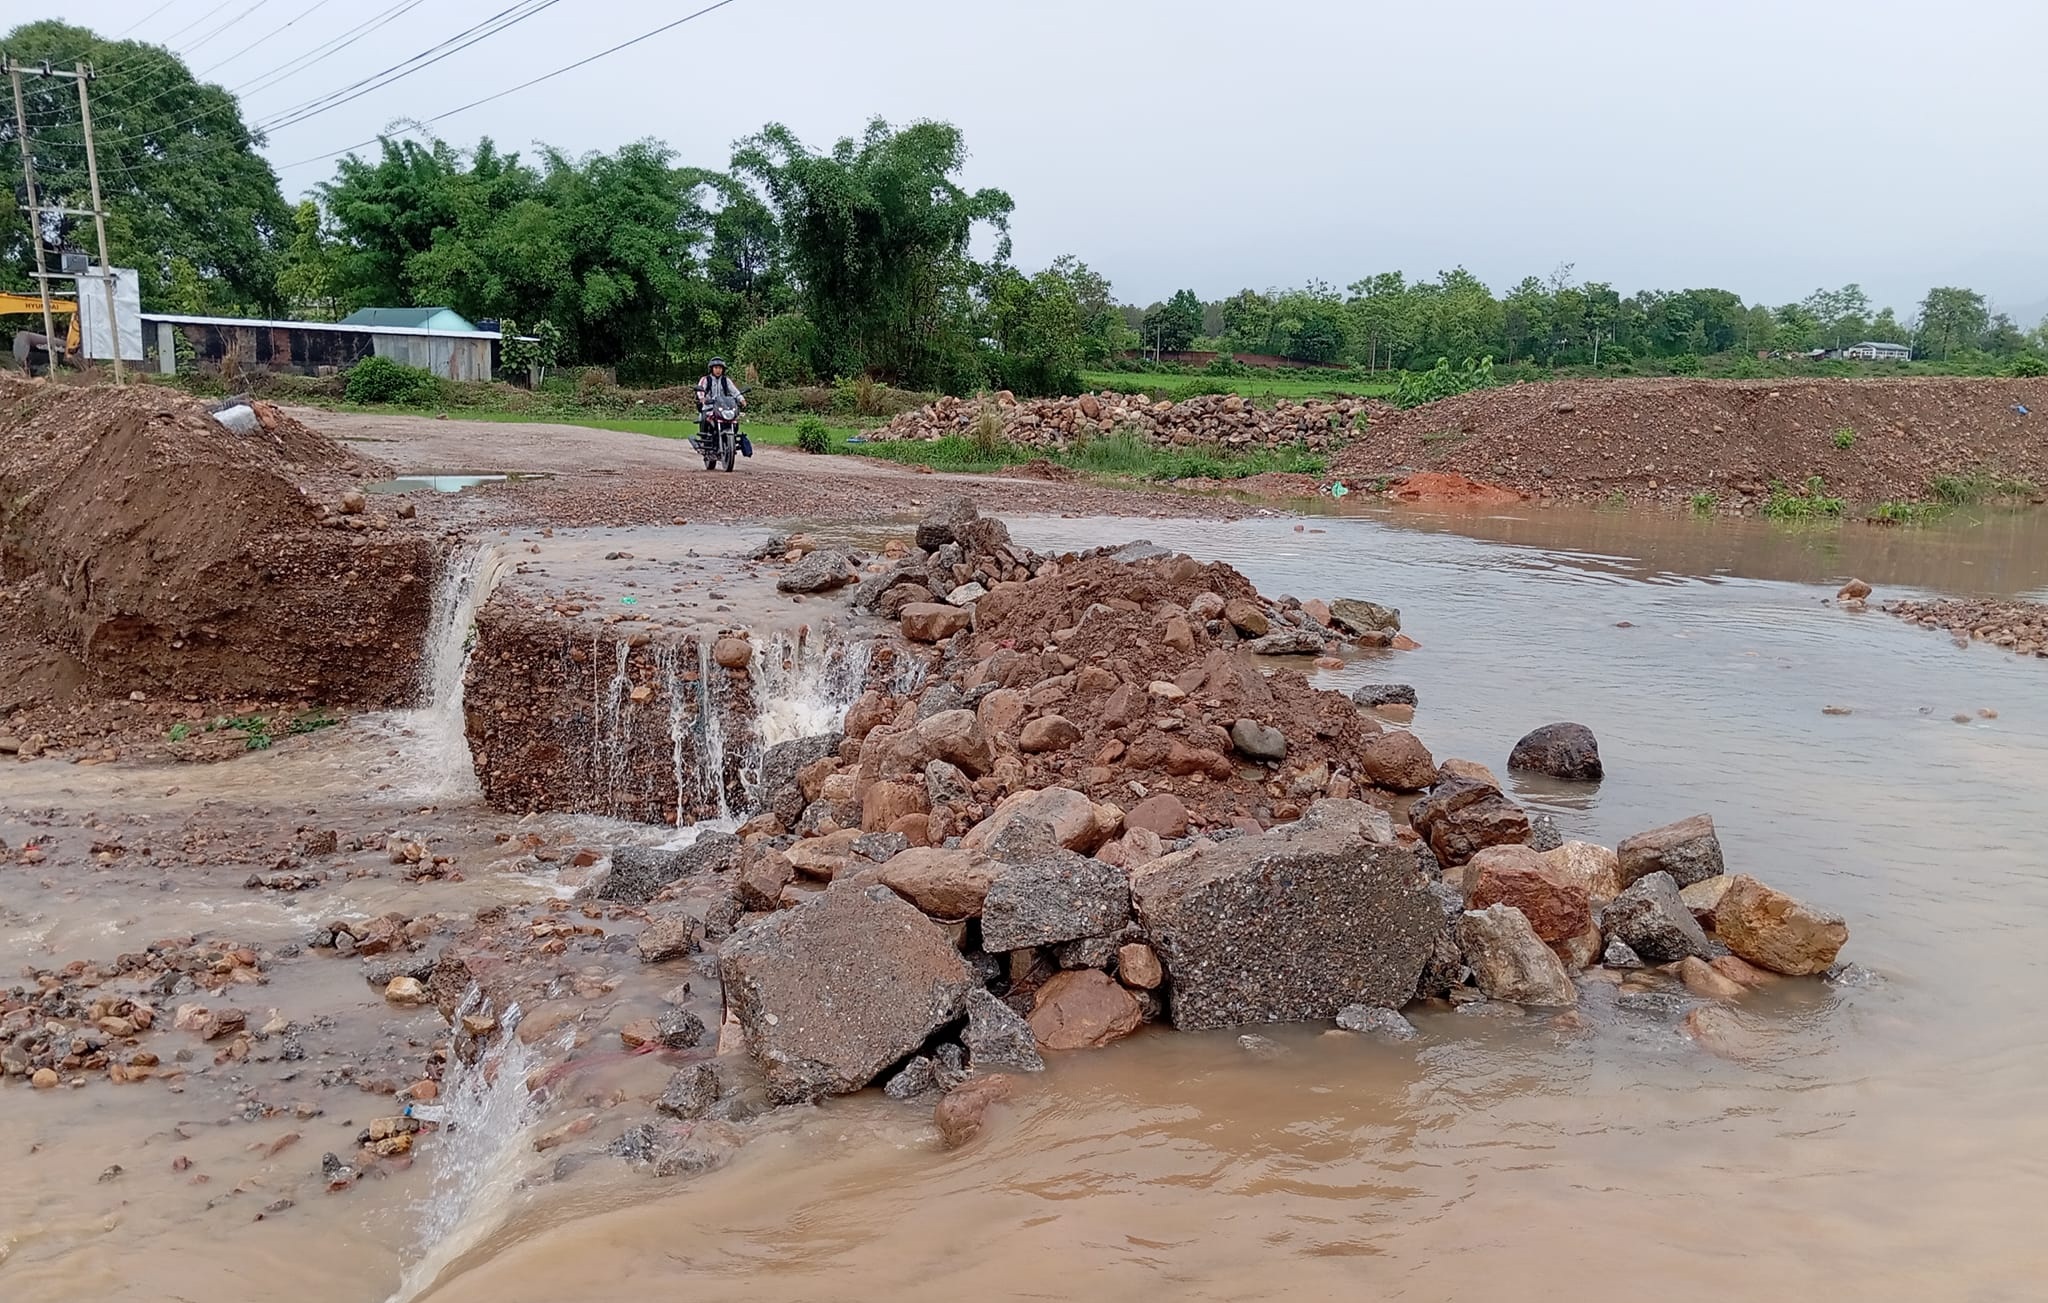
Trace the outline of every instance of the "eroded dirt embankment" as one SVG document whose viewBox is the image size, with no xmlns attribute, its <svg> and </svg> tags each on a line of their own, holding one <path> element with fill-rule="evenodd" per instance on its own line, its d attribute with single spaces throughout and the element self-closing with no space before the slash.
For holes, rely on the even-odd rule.
<svg viewBox="0 0 2048 1303">
<path fill-rule="evenodd" d="M 1379 415 L 1339 456 L 1335 470 L 1355 487 L 1409 469 L 1455 472 L 1536 495 L 1677 502 L 1704 491 L 1725 507 L 1767 496 L 1774 480 L 1802 491 L 1810 477 L 1821 476 L 1827 493 L 1859 504 L 1927 499 L 1937 476 L 1976 476 L 2026 482 L 2020 497 L 2037 497 L 2048 481 L 2048 379 L 1918 377 L 1856 380 L 1574 380 L 1477 391 L 1409 410 Z"/>
<path fill-rule="evenodd" d="M 47 706 L 78 693 L 98 698 L 265 699 L 341 704 L 397 704 L 412 695 L 440 551 L 430 530 L 359 492 L 362 480 L 385 472 L 267 405 L 258 405 L 259 425 L 244 434 L 225 427 L 194 399 L 149 385 L 115 389 L 0 378 L 0 567 L 6 631 L 0 634 L 0 713 Z"/>
</svg>

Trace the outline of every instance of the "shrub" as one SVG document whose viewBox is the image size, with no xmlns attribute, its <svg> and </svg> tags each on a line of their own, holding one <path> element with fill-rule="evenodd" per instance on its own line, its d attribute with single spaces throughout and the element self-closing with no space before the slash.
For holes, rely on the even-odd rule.
<svg viewBox="0 0 2048 1303">
<path fill-rule="evenodd" d="M 1846 451 L 1852 448 L 1856 441 L 1856 436 L 1852 428 L 1845 427 L 1835 432 L 1832 438 L 1833 444 L 1837 449 Z"/>
<path fill-rule="evenodd" d="M 2005 375 L 2013 377 L 2037 377 L 2048 376 L 2048 360 L 2033 354 L 2021 354 L 2013 359 L 2005 368 Z"/>
<path fill-rule="evenodd" d="M 1493 387 L 1496 383 L 1492 357 L 1486 356 L 1475 361 L 1469 359 L 1461 368 L 1453 368 L 1446 358 L 1440 358 L 1430 371 L 1403 373 L 1390 399 L 1397 407 L 1409 408 L 1433 402 L 1475 389 Z"/>
<path fill-rule="evenodd" d="M 1695 376 L 1701 373 L 1703 365 L 1701 359 L 1696 355 L 1688 353 L 1677 355 L 1669 359 L 1668 366 L 1673 374 L 1685 376 Z"/>
<path fill-rule="evenodd" d="M 829 450 L 829 435 L 825 423 L 814 415 L 806 414 L 796 421 L 796 446 L 802 453 L 823 454 Z"/>
<path fill-rule="evenodd" d="M 1246 373 L 1247 368 L 1236 360 L 1233 354 L 1225 352 L 1217 355 L 1204 369 L 1205 373 L 1214 376 L 1238 376 Z"/>
<path fill-rule="evenodd" d="M 1710 490 L 1705 490 L 1693 493 L 1689 500 L 1692 511 L 1699 515 L 1708 515 L 1714 512 L 1718 503 L 1718 498 L 1716 493 Z"/>
<path fill-rule="evenodd" d="M 347 373 L 343 396 L 350 402 L 360 404 L 384 404 L 418 407 L 435 406 L 441 399 L 441 381 L 432 373 L 424 369 L 404 365 L 382 357 L 373 356 L 360 360 Z"/>
<path fill-rule="evenodd" d="M 1766 517 L 1776 519 L 1805 519 L 1843 516 L 1846 504 L 1842 498 L 1826 495 L 1823 479 L 1817 475 L 1808 477 L 1804 494 L 1789 488 L 1781 481 L 1772 481 L 1770 496 L 1761 511 Z"/>
</svg>

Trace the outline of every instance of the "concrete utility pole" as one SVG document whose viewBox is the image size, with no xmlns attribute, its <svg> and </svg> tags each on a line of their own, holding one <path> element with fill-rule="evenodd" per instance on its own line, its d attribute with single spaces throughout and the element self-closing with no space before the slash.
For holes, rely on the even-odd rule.
<svg viewBox="0 0 2048 1303">
<path fill-rule="evenodd" d="M 87 86 L 92 74 L 84 63 L 75 64 L 74 74 L 77 85 L 86 153 L 93 214 L 106 304 L 106 318 L 113 358 L 114 379 L 117 386 L 125 383 L 119 324 L 117 319 L 115 278 L 109 254 L 105 222 L 98 177 Z"/>
<path fill-rule="evenodd" d="M 49 293 L 49 283 L 43 244 L 43 232 L 25 111 L 21 65 L 11 60 L 2 60 L 10 77 L 17 124 L 17 141 L 22 153 L 28 212 L 37 270 L 37 282 L 41 303 L 47 354 L 52 372 L 55 368 L 58 345 L 54 330 Z"/>
</svg>

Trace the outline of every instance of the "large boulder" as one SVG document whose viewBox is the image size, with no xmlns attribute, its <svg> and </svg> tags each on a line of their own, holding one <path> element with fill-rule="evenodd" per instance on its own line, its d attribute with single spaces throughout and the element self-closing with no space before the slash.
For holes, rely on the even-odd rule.
<svg viewBox="0 0 2048 1303">
<path fill-rule="evenodd" d="M 803 769 L 838 752 L 842 739 L 840 733 L 825 733 L 778 743 L 768 748 L 762 755 L 759 798 L 763 806 L 781 813 L 779 798 L 798 788 L 798 774 Z M 798 815 L 808 799 L 800 790 L 794 798 Z M 784 823 L 795 823 L 793 816 Z"/>
<path fill-rule="evenodd" d="M 1735 875 L 1712 913 L 1717 937 L 1739 958 L 1771 972 L 1789 975 L 1811 975 L 1825 972 L 1833 964 L 1847 940 L 1848 929 L 1842 918 L 1814 908 L 1747 875 Z"/>
<path fill-rule="evenodd" d="M 741 850 L 740 838 L 730 833 L 709 831 L 699 834 L 694 841 L 683 847 L 616 846 L 611 850 L 609 871 L 598 884 L 594 893 L 597 899 L 630 904 L 645 904 L 669 884 L 683 877 L 712 872 L 725 872 L 738 866 Z"/>
<path fill-rule="evenodd" d="M 1123 869 L 1073 852 L 1056 851 L 1041 858 L 1008 866 L 997 875 L 984 898 L 981 912 L 983 948 L 991 954 L 1116 933 L 1128 922 L 1130 909 L 1129 882 Z"/>
<path fill-rule="evenodd" d="M 1463 865 L 1479 851 L 1493 845 L 1526 843 L 1531 831 L 1527 813 L 1501 793 L 1497 785 L 1477 776 L 1484 771 L 1473 765 L 1461 772 L 1452 770 L 1460 762 L 1448 761 L 1440 767 L 1440 781 L 1410 807 L 1410 822 L 1427 840 L 1439 863 L 1447 869 Z"/>
<path fill-rule="evenodd" d="M 828 549 L 820 549 L 807 554 L 777 579 L 776 587 L 781 592 L 805 594 L 831 590 L 853 582 L 858 578 L 857 572 L 845 553 Z"/>
<path fill-rule="evenodd" d="M 1604 772 L 1595 736 L 1589 728 L 1577 723 L 1561 722 L 1543 726 L 1527 734 L 1516 743 L 1509 757 L 1509 768 L 1537 772 L 1568 781 L 1595 782 L 1602 778 Z"/>
<path fill-rule="evenodd" d="M 1279 728 L 1242 717 L 1234 722 L 1229 731 L 1233 749 L 1250 760 L 1276 762 L 1285 758 L 1288 747 L 1287 735 Z"/>
<path fill-rule="evenodd" d="M 1702 814 L 1631 836 L 1617 846 L 1620 873 L 1624 885 L 1631 885 L 1649 874 L 1667 872 L 1681 888 L 1725 873 L 1723 857 L 1711 816 Z"/>
<path fill-rule="evenodd" d="M 1459 941 L 1480 989 L 1491 999 L 1545 1007 L 1567 1007 L 1577 1004 L 1577 992 L 1562 961 L 1540 938 L 1528 919 L 1515 907 L 1497 903 L 1485 908 L 1465 911 L 1458 926 Z"/>
<path fill-rule="evenodd" d="M 1101 970 L 1079 969 L 1060 972 L 1048 980 L 1038 991 L 1029 1024 L 1040 1047 L 1053 1050 L 1068 1050 L 1100 1047 L 1134 1032 L 1143 1022 L 1143 1008 L 1130 992 Z"/>
<path fill-rule="evenodd" d="M 934 504 L 920 520 L 914 536 L 917 547 L 926 551 L 932 551 L 956 541 L 959 526 L 980 518 L 978 509 L 971 499 L 964 496 L 954 496 Z"/>
<path fill-rule="evenodd" d="M 877 879 L 928 914 L 945 920 L 979 916 L 989 889 L 1004 866 L 973 850 L 920 847 L 899 852 L 883 865 Z"/>
<path fill-rule="evenodd" d="M 749 1052 L 764 1072 L 769 1093 L 779 1103 L 862 1089 L 885 1069 L 916 1051 L 935 1030 L 959 1016 L 968 991 L 978 985 L 948 932 L 884 886 L 821 892 L 793 908 L 763 917 L 738 929 L 720 948 L 718 968 L 730 1013 L 737 1021 Z"/>
<path fill-rule="evenodd" d="M 1496 904 L 1507 904 L 1520 912 L 1542 941 L 1553 944 L 1584 935 L 1593 922 L 1588 892 L 1539 853 L 1525 846 L 1505 845 L 1486 848 L 1473 857 L 1467 868 L 1476 871 L 1468 898 L 1469 909 L 1483 911 Z"/>
<path fill-rule="evenodd" d="M 988 817 L 963 836 L 962 845 L 969 849 L 988 851 L 1010 826 L 1020 820 L 1035 820 L 1049 825 L 1058 844 L 1066 849 L 1085 853 L 1093 851 L 1108 836 L 1097 808 L 1083 793 L 1066 788 L 1053 787 L 1020 791 L 1003 800 Z"/>
<path fill-rule="evenodd" d="M 1672 875 L 1660 871 L 1639 879 L 1608 904 L 1601 917 L 1602 926 L 1609 939 L 1620 941 L 1644 961 L 1653 964 L 1674 963 L 1688 956 L 1708 957 L 1712 951 L 1702 929 L 1685 906 Z"/>
<path fill-rule="evenodd" d="M 972 777 L 981 777 L 993 768 L 995 759 L 992 744 L 973 710 L 957 709 L 942 712 L 919 722 L 913 730 L 920 744 L 919 754 L 924 757 L 912 772 L 921 771 L 933 759 L 945 761 Z"/>
<path fill-rule="evenodd" d="M 1362 1003 L 1398 1007 L 1411 999 L 1442 918 L 1412 849 L 1397 844 L 1385 815 L 1360 801 L 1318 801 L 1301 820 L 1261 833 L 1203 845 L 1156 860 L 1133 876 L 1134 907 L 1171 980 L 1173 1022 L 1184 1030 L 1197 1030 L 1245 1023 L 1329 1019 L 1347 1005 Z"/>
<path fill-rule="evenodd" d="M 1271 626 L 1270 621 L 1264 610 L 1255 602 L 1241 596 L 1226 601 L 1221 614 L 1240 634 L 1248 638 L 1257 638 L 1269 633 Z"/>
</svg>

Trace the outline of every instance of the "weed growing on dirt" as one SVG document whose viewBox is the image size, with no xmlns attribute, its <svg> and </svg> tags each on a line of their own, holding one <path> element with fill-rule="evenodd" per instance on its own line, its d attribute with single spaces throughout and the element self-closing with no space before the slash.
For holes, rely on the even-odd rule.
<svg viewBox="0 0 2048 1303">
<path fill-rule="evenodd" d="M 807 414 L 797 419 L 795 440 L 796 446 L 800 451 L 810 454 L 824 454 L 829 450 L 830 442 L 828 429 L 824 422 L 814 415 Z"/>
<path fill-rule="evenodd" d="M 1718 502 L 1718 495 L 1709 489 L 1693 493 L 1689 500 L 1691 510 L 1697 515 L 1709 515 L 1715 512 Z"/>
<path fill-rule="evenodd" d="M 1935 476 L 1930 483 L 1930 493 L 1940 502 L 1954 506 L 1973 505 L 1997 498 L 2032 496 L 2037 490 L 2036 484 L 2022 477 L 2006 475 L 1994 469 L 1981 469 L 1963 473 L 1952 473 Z"/>
<path fill-rule="evenodd" d="M 1857 440 L 1853 428 L 1845 427 L 1833 433 L 1832 440 L 1836 449 L 1845 451 L 1852 448 Z"/>
<path fill-rule="evenodd" d="M 1822 477 L 1815 475 L 1808 478 L 1803 493 L 1790 489 L 1781 481 L 1772 481 L 1770 495 L 1762 509 L 1762 515 L 1772 519 L 1791 520 L 1842 517 L 1847 506 L 1843 498 L 1827 495 Z"/>
<path fill-rule="evenodd" d="M 984 406 L 978 415 L 970 431 L 970 442 L 977 453 L 985 459 L 994 460 L 1009 446 L 1003 436 L 1003 425 L 1000 415 L 991 407 Z"/>
<path fill-rule="evenodd" d="M 291 717 L 250 714 L 217 717 L 197 725 L 184 721 L 174 724 L 167 732 L 168 741 L 175 743 L 187 740 L 197 731 L 209 733 L 220 731 L 236 731 L 245 735 L 245 748 L 251 751 L 268 750 L 277 737 L 301 735 L 340 724 L 342 720 L 322 707 L 316 707 Z"/>
<path fill-rule="evenodd" d="M 1870 523 L 1885 524 L 1904 524 L 1923 523 L 1946 514 L 1949 508 L 1939 503 L 1889 501 L 1879 504 L 1868 512 L 1866 518 Z"/>
</svg>

